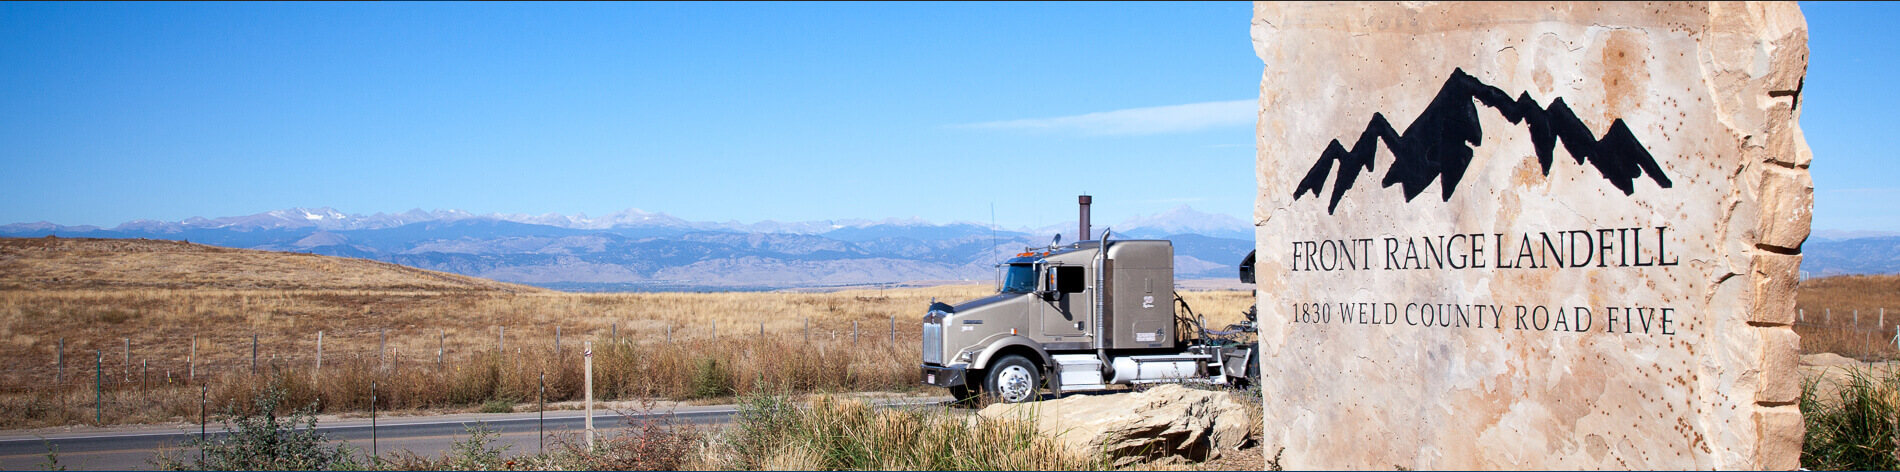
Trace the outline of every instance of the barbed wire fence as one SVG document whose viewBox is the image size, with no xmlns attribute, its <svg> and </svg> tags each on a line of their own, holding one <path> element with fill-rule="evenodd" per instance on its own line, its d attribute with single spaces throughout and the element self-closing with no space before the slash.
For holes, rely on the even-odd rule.
<svg viewBox="0 0 1900 472">
<path fill-rule="evenodd" d="M 1900 359 L 1900 312 L 1896 312 L 1894 318 L 1890 320 L 1886 308 L 1836 310 L 1829 308 L 1811 309 L 1803 308 L 1797 310 L 1796 320 L 1793 325 L 1797 333 L 1801 335 L 1801 353 L 1806 354 L 1831 353 L 1868 362 L 1876 362 Z"/>
<path fill-rule="evenodd" d="M 721 326 L 714 320 L 701 325 L 629 320 L 578 333 L 563 326 L 494 326 L 488 330 L 493 339 L 473 343 L 466 333 L 451 342 L 448 328 L 393 329 L 378 327 L 316 332 L 306 340 L 266 343 L 262 334 L 241 336 L 239 342 L 193 337 L 167 350 L 122 338 L 114 342 L 94 341 L 83 346 L 60 337 L 49 359 L 20 359 L 1 370 L 0 396 L 17 397 L 12 401 L 0 401 L 0 405 L 12 408 L 87 408 L 87 418 L 110 423 L 102 412 L 138 408 L 144 394 L 169 392 L 189 395 L 195 404 L 203 386 L 215 389 L 229 381 L 286 373 L 309 375 L 318 383 L 326 370 L 368 368 L 376 375 L 418 368 L 441 376 L 458 363 L 491 351 L 506 357 L 532 357 L 560 365 L 581 363 L 579 344 L 585 340 L 607 345 L 627 343 L 668 345 L 702 341 L 767 339 L 841 348 L 887 343 L 887 349 L 898 348 L 901 342 L 916 343 L 922 335 L 916 323 L 901 323 L 894 316 L 880 322 L 801 319 L 795 324 L 757 322 L 754 326 Z M 55 405 L 34 405 L 46 402 L 59 402 Z"/>
</svg>

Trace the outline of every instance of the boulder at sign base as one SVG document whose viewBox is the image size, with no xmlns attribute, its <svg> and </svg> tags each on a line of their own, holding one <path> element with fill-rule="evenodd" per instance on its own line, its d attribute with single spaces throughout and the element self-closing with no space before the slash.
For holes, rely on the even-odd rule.
<svg viewBox="0 0 1900 472">
<path fill-rule="evenodd" d="M 1049 401 L 991 405 L 977 412 L 980 419 L 1018 418 L 1034 421 L 1038 430 L 1075 450 L 1104 454 L 1120 466 L 1148 459 L 1176 457 L 1197 461 L 1217 458 L 1225 451 L 1239 448 L 1247 438 L 1247 418 L 1244 406 L 1227 393 L 1192 389 L 1170 384 L 1134 393 L 1102 395 L 1080 395 Z"/>
</svg>

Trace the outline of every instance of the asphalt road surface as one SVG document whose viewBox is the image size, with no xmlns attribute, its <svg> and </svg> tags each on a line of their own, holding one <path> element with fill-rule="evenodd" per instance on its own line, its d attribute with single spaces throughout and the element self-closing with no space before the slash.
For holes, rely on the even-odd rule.
<svg viewBox="0 0 1900 472">
<path fill-rule="evenodd" d="M 196 425 L 186 426 L 114 428 L 108 432 L 65 433 L 40 436 L 0 435 L 0 470 L 39 470 L 47 463 L 47 452 L 56 448 L 60 465 L 72 470 L 120 470 L 152 468 L 149 462 L 157 452 L 169 451 L 188 461 L 197 459 L 197 450 L 179 446 L 200 434 Z M 548 449 L 556 448 L 557 436 L 568 435 L 577 440 L 584 429 L 585 413 L 573 410 L 547 411 L 544 422 L 537 413 L 483 414 L 387 418 L 376 420 L 374 448 L 385 457 L 396 451 L 407 450 L 430 457 L 437 456 L 454 442 L 469 439 L 468 429 L 482 424 L 498 432 L 492 447 L 506 447 L 509 455 L 530 454 L 541 450 L 544 434 Z M 318 423 L 317 429 L 336 443 L 346 443 L 365 455 L 372 450 L 372 424 L 367 419 Z M 701 425 L 726 424 L 737 410 L 733 405 L 708 406 L 682 406 L 669 410 L 676 421 Z M 606 435 L 624 427 L 628 420 L 657 419 L 669 412 L 629 413 L 623 417 L 620 413 L 596 410 L 594 421 L 597 431 Z M 942 405 L 948 397 L 872 402 L 883 406 Z M 207 429 L 211 437 L 221 436 L 223 428 L 214 423 Z"/>
</svg>

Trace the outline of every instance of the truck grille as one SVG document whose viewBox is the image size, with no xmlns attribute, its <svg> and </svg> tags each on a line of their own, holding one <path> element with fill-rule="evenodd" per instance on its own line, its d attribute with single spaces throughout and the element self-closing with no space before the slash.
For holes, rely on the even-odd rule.
<svg viewBox="0 0 1900 472">
<path fill-rule="evenodd" d="M 938 323 L 924 323 L 922 330 L 922 358 L 924 362 L 930 364 L 943 365 L 943 357 L 942 346 L 943 342 L 942 325 Z"/>
</svg>

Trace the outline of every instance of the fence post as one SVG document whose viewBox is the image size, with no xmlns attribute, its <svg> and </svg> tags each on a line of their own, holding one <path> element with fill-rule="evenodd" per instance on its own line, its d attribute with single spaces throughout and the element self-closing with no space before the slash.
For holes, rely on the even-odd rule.
<svg viewBox="0 0 1900 472">
<path fill-rule="evenodd" d="M 890 342 L 895 345 L 895 317 L 891 315 L 890 320 Z"/>
<path fill-rule="evenodd" d="M 379 350 L 378 355 L 379 365 L 379 369 L 387 370 L 388 366 L 386 358 L 387 332 L 386 328 L 379 328 Z"/>
<path fill-rule="evenodd" d="M 804 322 L 804 334 L 805 342 L 808 343 L 810 342 L 810 334 L 809 317 L 805 317 Z"/>
<path fill-rule="evenodd" d="M 149 371 L 149 359 L 141 359 L 141 381 L 140 385 L 141 389 L 147 388 L 149 381 L 148 377 Z"/>
<path fill-rule="evenodd" d="M 610 340 L 614 343 L 618 343 L 617 325 L 619 324 L 615 320 L 610 327 Z"/>
<path fill-rule="evenodd" d="M 199 461 L 202 465 L 204 453 L 203 447 L 206 443 L 208 438 L 207 431 L 207 422 L 208 385 L 201 385 L 200 424 L 201 428 L 199 454 Z"/>
<path fill-rule="evenodd" d="M 372 426 L 371 430 L 372 448 L 371 463 L 374 464 L 379 460 L 379 454 L 377 442 L 377 383 L 372 380 L 371 391 L 371 403 L 370 407 L 372 415 Z"/>
<path fill-rule="evenodd" d="M 102 424 L 103 380 L 103 350 L 96 350 L 95 381 L 95 424 Z"/>
<path fill-rule="evenodd" d="M 505 326 L 498 326 L 497 342 L 498 348 L 498 353 L 505 353 Z"/>
<path fill-rule="evenodd" d="M 60 338 L 56 355 L 56 385 L 63 385 L 64 360 L 64 356 L 65 338 Z"/>
<path fill-rule="evenodd" d="M 711 323 L 711 327 L 712 339 L 716 341 L 717 339 L 717 321 L 713 320 Z"/>
<path fill-rule="evenodd" d="M 856 344 L 859 342 L 859 322 L 855 320 L 853 322 L 853 343 Z"/>
<path fill-rule="evenodd" d="M 123 342 L 124 342 L 123 346 L 124 360 L 122 371 L 122 382 L 129 382 L 129 369 L 130 365 L 129 346 L 129 338 L 124 338 Z"/>
<path fill-rule="evenodd" d="M 545 371 L 540 374 L 537 412 L 538 410 L 538 426 L 539 452 L 545 453 Z"/>
<path fill-rule="evenodd" d="M 320 373 L 323 361 L 323 344 L 324 332 L 320 330 L 317 335 L 316 352 L 315 369 L 313 375 L 313 379 L 320 378 Z"/>
<path fill-rule="evenodd" d="M 763 339 L 765 332 L 763 324 L 765 323 L 761 322 L 759 325 L 759 337 Z"/>
<path fill-rule="evenodd" d="M 443 359 L 445 350 L 445 330 L 439 328 L 438 333 L 439 337 L 438 342 L 438 357 L 437 362 L 439 367 L 443 363 Z"/>
<path fill-rule="evenodd" d="M 554 340 L 554 346 L 555 356 L 557 363 L 561 353 L 561 345 L 560 341 L 561 337 L 561 327 L 557 325 Z"/>
<path fill-rule="evenodd" d="M 195 383 L 195 354 L 197 341 L 195 336 L 191 339 L 190 352 L 188 359 L 188 382 Z"/>
<path fill-rule="evenodd" d="M 586 441 L 590 452 L 595 446 L 594 410 L 593 393 L 593 368 L 591 342 L 583 342 L 584 358 L 585 420 Z"/>
<path fill-rule="evenodd" d="M 255 374 L 258 355 L 258 335 L 253 334 L 252 353 L 250 367 L 251 373 Z"/>
<path fill-rule="evenodd" d="M 671 327 L 669 324 L 666 328 L 666 343 L 670 345 L 671 341 Z"/>
</svg>

